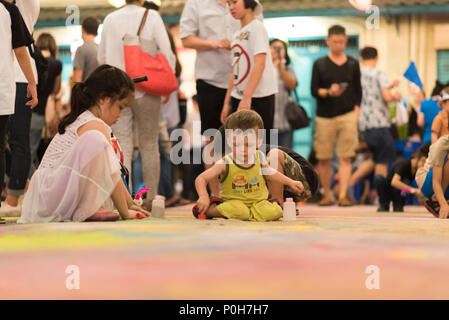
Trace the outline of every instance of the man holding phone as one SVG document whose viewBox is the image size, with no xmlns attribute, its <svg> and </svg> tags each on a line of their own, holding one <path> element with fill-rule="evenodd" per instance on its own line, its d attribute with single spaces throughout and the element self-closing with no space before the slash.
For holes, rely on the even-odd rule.
<svg viewBox="0 0 449 320">
<path fill-rule="evenodd" d="M 331 162 L 334 152 L 335 146 L 337 146 L 337 155 L 339 159 L 339 169 L 338 173 L 340 188 L 338 206 L 352 206 L 352 201 L 347 198 L 347 192 L 351 170 L 351 158 L 355 156 L 355 151 L 358 145 L 358 135 L 357 124 L 358 112 L 362 97 L 361 76 L 359 62 L 344 53 L 348 39 L 345 30 L 342 26 L 336 25 L 329 29 L 326 43 L 330 50 L 328 56 L 318 59 L 314 64 L 313 68 L 311 88 L 312 94 L 317 100 L 317 109 L 316 126 L 314 138 L 314 147 L 318 161 L 319 159 L 318 170 L 322 186 L 324 190 L 324 196 L 319 204 L 323 206 L 333 205 L 331 190 Z"/>
</svg>

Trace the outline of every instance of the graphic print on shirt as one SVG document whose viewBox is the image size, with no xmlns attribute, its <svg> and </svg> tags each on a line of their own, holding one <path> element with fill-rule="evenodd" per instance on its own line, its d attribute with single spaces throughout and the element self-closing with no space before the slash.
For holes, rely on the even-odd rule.
<svg viewBox="0 0 449 320">
<path fill-rule="evenodd" d="M 246 80 L 249 75 L 251 68 L 251 63 L 250 58 L 246 50 L 239 44 L 236 44 L 231 47 L 232 53 L 232 59 L 233 57 L 232 67 L 234 78 L 234 87 L 239 85 Z M 248 41 L 250 36 L 250 32 L 246 31 L 241 33 L 235 38 L 241 41 L 245 40 Z"/>
<path fill-rule="evenodd" d="M 250 193 L 260 191 L 260 183 L 258 177 L 254 177 L 249 181 L 246 179 L 244 175 L 237 175 L 233 177 L 232 182 L 232 189 L 234 194 Z"/>
</svg>

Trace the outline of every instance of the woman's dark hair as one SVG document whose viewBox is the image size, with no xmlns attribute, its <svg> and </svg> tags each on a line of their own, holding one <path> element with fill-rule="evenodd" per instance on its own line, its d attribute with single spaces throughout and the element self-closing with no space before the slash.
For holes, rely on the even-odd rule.
<svg viewBox="0 0 449 320">
<path fill-rule="evenodd" d="M 42 33 L 38 38 L 36 42 L 36 46 L 42 51 L 43 50 L 47 50 L 51 53 L 51 57 L 56 59 L 56 57 L 58 53 L 58 48 L 56 42 L 54 38 L 51 34 L 47 33 Z"/>
<path fill-rule="evenodd" d="M 291 60 L 288 54 L 288 48 L 287 43 L 279 39 L 275 38 L 276 39 L 272 39 L 269 43 L 271 47 L 271 45 L 272 43 L 277 42 L 281 42 L 284 47 L 285 53 L 285 61 L 286 59 L 285 66 L 286 66 L 290 65 L 291 61 Z"/>
<path fill-rule="evenodd" d="M 258 4 L 255 0 L 244 0 L 244 5 L 245 9 L 252 9 L 250 10 L 254 11 Z"/>
<path fill-rule="evenodd" d="M 176 47 L 172 33 L 169 27 L 167 25 L 166 27 L 167 35 L 168 35 L 172 51 L 175 56 L 176 60 L 175 73 L 176 78 L 180 77 L 180 76 L 182 72 L 182 66 L 179 60 L 179 58 L 177 54 Z"/>
<path fill-rule="evenodd" d="M 110 98 L 112 103 L 126 98 L 135 91 L 134 83 L 130 77 L 124 72 L 118 68 L 107 65 L 101 65 L 95 69 L 91 75 L 83 82 L 75 84 L 72 88 L 70 106 L 71 104 L 71 112 L 63 118 L 59 124 L 58 131 L 60 134 L 64 134 L 66 127 L 75 121 L 79 115 L 98 103 L 99 100 L 106 98 Z"/>
<path fill-rule="evenodd" d="M 151 9 L 157 11 L 159 11 L 160 7 L 155 3 L 152 1 L 145 1 L 143 5 L 143 7 L 147 9 Z"/>
</svg>

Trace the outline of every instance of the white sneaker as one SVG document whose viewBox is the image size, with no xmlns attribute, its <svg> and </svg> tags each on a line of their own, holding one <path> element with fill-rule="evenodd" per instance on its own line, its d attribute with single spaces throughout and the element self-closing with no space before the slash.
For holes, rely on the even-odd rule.
<svg viewBox="0 0 449 320">
<path fill-rule="evenodd" d="M 19 202 L 18 206 L 11 206 L 5 202 L 1 202 L 0 213 L 0 217 L 20 217 L 22 208 L 21 204 Z"/>
</svg>

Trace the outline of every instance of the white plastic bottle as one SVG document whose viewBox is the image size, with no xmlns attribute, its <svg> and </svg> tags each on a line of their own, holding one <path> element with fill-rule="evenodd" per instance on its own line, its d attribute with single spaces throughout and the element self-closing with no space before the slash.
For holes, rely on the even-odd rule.
<svg viewBox="0 0 449 320">
<path fill-rule="evenodd" d="M 296 205 L 292 198 L 287 198 L 285 202 L 284 201 L 283 214 L 283 221 L 295 221 L 296 219 Z"/>
<path fill-rule="evenodd" d="M 165 216 L 165 197 L 158 195 L 157 194 L 155 198 L 152 202 L 152 204 L 151 217 L 158 218 L 164 218 Z"/>
</svg>

